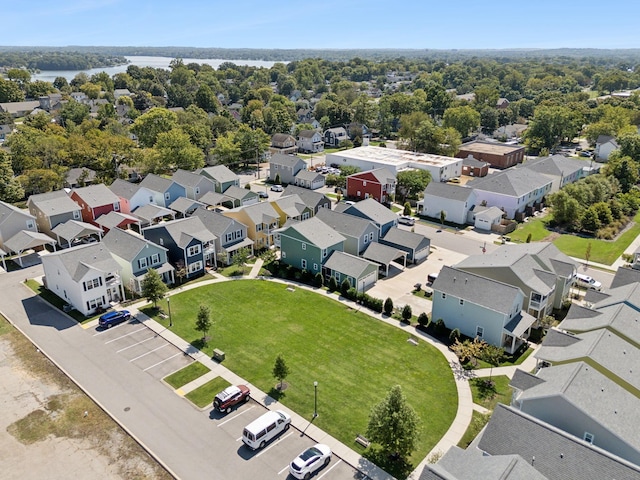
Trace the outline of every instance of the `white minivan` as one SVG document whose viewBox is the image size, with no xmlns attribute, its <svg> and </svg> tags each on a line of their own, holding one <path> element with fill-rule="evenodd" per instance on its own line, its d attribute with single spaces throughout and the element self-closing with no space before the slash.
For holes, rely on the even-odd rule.
<svg viewBox="0 0 640 480">
<path fill-rule="evenodd" d="M 587 275 L 581 274 L 576 274 L 577 285 L 589 289 L 593 289 L 599 291 L 602 289 L 602 284 L 598 281 Z"/>
<path fill-rule="evenodd" d="M 264 447 L 270 440 L 287 430 L 290 426 L 291 418 L 287 413 L 280 410 L 268 412 L 252 422 L 244 428 L 242 438 L 243 443 L 253 450 Z"/>
</svg>

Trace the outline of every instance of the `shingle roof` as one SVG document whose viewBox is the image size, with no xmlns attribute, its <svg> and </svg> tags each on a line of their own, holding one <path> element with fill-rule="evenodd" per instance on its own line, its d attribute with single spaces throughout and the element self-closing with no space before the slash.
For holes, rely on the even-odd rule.
<svg viewBox="0 0 640 480">
<path fill-rule="evenodd" d="M 191 217 L 196 217 L 200 219 L 208 230 L 215 234 L 219 239 L 229 228 L 229 227 L 235 224 L 242 225 L 240 222 L 234 219 L 223 215 L 217 212 L 205 209 L 206 208 L 197 208 Z"/>
<path fill-rule="evenodd" d="M 287 196 L 282 196 L 270 203 L 276 204 L 288 217 L 296 217 L 302 215 L 309 207 L 303 203 L 298 195 L 289 195 Z"/>
<path fill-rule="evenodd" d="M 194 172 L 201 175 L 206 173 L 210 177 L 214 179 L 220 183 L 225 183 L 235 181 L 239 179 L 237 175 L 227 167 L 224 165 L 218 165 L 202 168 Z"/>
<path fill-rule="evenodd" d="M 89 207 L 94 208 L 107 205 L 112 205 L 119 202 L 119 197 L 103 184 L 98 184 L 74 189 L 71 192 L 79 196 Z"/>
<path fill-rule="evenodd" d="M 296 166 L 300 162 L 306 163 L 301 158 L 294 155 L 286 155 L 278 153 L 271 156 L 269 163 L 274 164 L 287 166 L 292 168 Z"/>
<path fill-rule="evenodd" d="M 350 254 L 339 251 L 334 251 L 331 255 L 325 262 L 323 266 L 332 270 L 351 277 L 357 279 L 369 268 L 373 266 L 377 269 L 378 265 L 367 260 Z"/>
<path fill-rule="evenodd" d="M 3 243 L 6 251 L 20 252 L 32 248 L 47 244 L 55 244 L 55 240 L 47 235 L 43 233 L 27 230 L 21 230 Z"/>
<path fill-rule="evenodd" d="M 396 175 L 387 168 L 383 167 L 352 174 L 347 177 L 359 178 L 364 175 L 373 175 L 378 183 L 384 185 L 388 184 L 392 184 L 396 182 Z"/>
<path fill-rule="evenodd" d="M 52 233 L 66 240 L 70 240 L 90 235 L 96 233 L 102 233 L 103 230 L 91 224 L 74 220 L 68 220 L 68 221 L 57 225 L 56 227 L 52 229 Z"/>
<path fill-rule="evenodd" d="M 330 206 L 330 199 L 325 195 L 321 193 L 311 190 L 293 185 L 289 184 L 284 190 L 281 196 L 297 194 L 306 205 L 313 209 L 314 209 L 321 203 L 328 203 Z"/>
<path fill-rule="evenodd" d="M 15 214 L 28 217 L 32 219 L 36 219 L 29 211 L 25 209 L 21 209 L 11 204 L 0 201 L 0 225 L 5 221 L 11 216 Z"/>
<path fill-rule="evenodd" d="M 195 173 L 180 169 L 178 169 L 172 176 L 172 180 L 178 184 L 184 187 L 194 188 L 201 184 L 203 181 L 208 182 L 211 184 L 211 180 L 196 173 Z"/>
<path fill-rule="evenodd" d="M 311 138 L 318 132 L 314 130 L 301 130 L 298 134 L 299 137 L 307 138 Z"/>
<path fill-rule="evenodd" d="M 508 315 L 512 313 L 514 304 L 518 296 L 523 294 L 519 288 L 478 275 L 473 274 L 453 267 L 443 266 L 432 287 L 434 291 L 442 292 L 446 294 L 503 314 Z"/>
<path fill-rule="evenodd" d="M 290 226 L 289 228 L 294 230 L 311 243 L 321 249 L 328 248 L 336 244 L 345 240 L 345 238 L 323 222 L 315 217 L 311 218 Z"/>
<path fill-rule="evenodd" d="M 425 196 L 430 195 L 446 199 L 458 201 L 462 202 L 466 202 L 473 193 L 473 189 L 468 187 L 441 182 L 432 182 L 427 185 L 424 192 Z"/>
<path fill-rule="evenodd" d="M 139 184 L 132 183 L 122 179 L 117 179 L 108 187 L 112 192 L 119 197 L 129 200 L 136 194 L 141 187 Z"/>
<path fill-rule="evenodd" d="M 277 133 L 272 136 L 272 142 L 283 142 L 290 138 L 294 140 L 292 136 L 289 134 L 279 133 Z"/>
<path fill-rule="evenodd" d="M 318 210 L 315 216 L 341 234 L 353 237 L 360 237 L 374 224 L 369 220 L 351 215 L 334 211 L 326 208 L 323 208 Z"/>
<path fill-rule="evenodd" d="M 72 168 L 67 171 L 65 175 L 65 179 L 68 184 L 72 185 L 78 182 L 79 178 L 84 176 L 84 180 L 88 182 L 94 181 L 96 177 L 96 173 L 94 170 L 84 167 L 79 168 Z"/>
<path fill-rule="evenodd" d="M 102 215 L 96 219 L 96 223 L 105 228 L 109 230 L 117 227 L 123 224 L 127 225 L 128 224 L 136 223 L 136 224 L 140 222 L 140 220 L 132 215 L 131 215 L 113 211 Z"/>
<path fill-rule="evenodd" d="M 148 204 L 139 207 L 135 209 L 132 215 L 141 219 L 147 222 L 150 222 L 157 218 L 168 216 L 173 216 L 174 212 L 167 208 L 158 205 L 152 204 Z"/>
<path fill-rule="evenodd" d="M 374 242 L 369 244 L 366 250 L 362 253 L 362 257 L 364 258 L 383 265 L 388 265 L 401 256 L 405 256 L 407 252 L 388 246 Z"/>
<path fill-rule="evenodd" d="M 479 160 L 478 160 L 473 157 L 473 155 L 468 155 L 467 157 L 463 159 L 463 164 L 464 166 L 468 166 L 474 168 L 482 168 L 488 165 L 490 163 Z"/>
<path fill-rule="evenodd" d="M 50 216 L 82 210 L 80 206 L 70 198 L 64 190 L 55 191 L 41 194 L 30 195 L 28 203 L 32 204 L 46 215 Z"/>
<path fill-rule="evenodd" d="M 315 182 L 319 179 L 324 179 L 324 176 L 318 172 L 306 170 L 307 169 L 301 169 L 295 176 L 296 179 L 299 179 L 311 182 Z"/>
<path fill-rule="evenodd" d="M 129 261 L 133 260 L 147 245 L 153 245 L 160 249 L 166 250 L 164 247 L 158 246 L 141 236 L 130 231 L 126 231 L 119 228 L 113 228 L 103 238 L 102 242 L 112 254 Z"/>
<path fill-rule="evenodd" d="M 151 174 L 147 174 L 140 184 L 140 186 L 147 188 L 153 191 L 163 193 L 168 190 L 171 186 L 173 182 L 172 180 L 150 173 Z"/>
<path fill-rule="evenodd" d="M 229 197 L 224 194 L 212 191 L 207 192 L 199 198 L 200 202 L 206 205 L 212 206 L 216 206 L 228 201 L 234 200 L 230 197 Z"/>
<path fill-rule="evenodd" d="M 188 218 L 179 219 L 150 227 L 146 230 L 158 228 L 165 228 L 167 232 L 173 239 L 180 248 L 184 248 L 195 239 L 203 243 L 211 242 L 215 240 L 215 235 L 208 230 L 200 219 L 196 217 L 186 217 Z"/>
<path fill-rule="evenodd" d="M 627 285 L 638 282 L 640 283 L 640 269 L 631 268 L 625 267 L 619 267 L 616 272 L 611 284 L 610 288 L 616 288 L 622 286 Z"/>
<path fill-rule="evenodd" d="M 260 224 L 270 224 L 275 220 L 279 219 L 279 214 L 269 202 L 260 202 L 231 210 L 231 212 L 243 210 L 255 225 Z"/>
<path fill-rule="evenodd" d="M 524 168 L 532 170 L 542 174 L 557 176 L 567 176 L 577 171 L 580 171 L 589 166 L 587 161 L 574 159 L 566 157 L 563 155 L 556 154 L 554 155 L 545 157 L 541 157 L 527 161 L 518 168 Z"/>
<path fill-rule="evenodd" d="M 244 200 L 248 198 L 257 197 L 258 194 L 248 189 L 239 187 L 235 185 L 231 185 L 225 190 L 224 195 L 225 195 L 233 199 Z"/>
<path fill-rule="evenodd" d="M 379 225 L 384 225 L 388 223 L 397 223 L 398 217 L 395 213 L 372 198 L 357 202 L 355 205 L 350 205 L 344 212 L 350 215 L 354 210 L 361 213 Z"/>
<path fill-rule="evenodd" d="M 488 176 L 474 179 L 466 184 L 469 187 L 478 190 L 502 194 L 514 197 L 520 197 L 532 191 L 543 187 L 551 183 L 550 179 L 543 175 L 529 169 L 517 168 L 519 169 L 512 169 L 488 175 Z"/>
<path fill-rule="evenodd" d="M 635 466 L 556 428 L 515 409 L 498 403 L 478 443 L 479 449 L 490 455 L 499 455 L 518 454 L 531 463 L 533 467 L 551 480 L 600 480 L 604 479 L 629 480 L 638 480 L 640 476 L 640 467 Z"/>
<path fill-rule="evenodd" d="M 196 208 L 200 206 L 204 206 L 204 204 L 198 201 L 184 197 L 179 197 L 169 205 L 169 208 L 177 212 L 184 214 L 190 210 Z"/>
<path fill-rule="evenodd" d="M 519 390 L 526 390 L 544 382 L 545 380 L 537 376 L 530 373 L 517 368 L 514 374 L 508 385 Z"/>
<path fill-rule="evenodd" d="M 89 270 L 94 269 L 106 273 L 118 272 L 122 269 L 105 246 L 101 243 L 93 243 L 95 244 L 83 245 L 49 254 L 58 256 L 63 266 L 67 271 L 73 280 L 77 282 L 82 279 Z"/>
<path fill-rule="evenodd" d="M 430 239 L 421 234 L 398 228 L 390 228 L 382 239 L 382 240 L 412 249 L 417 252 L 426 249 L 430 247 Z"/>
</svg>

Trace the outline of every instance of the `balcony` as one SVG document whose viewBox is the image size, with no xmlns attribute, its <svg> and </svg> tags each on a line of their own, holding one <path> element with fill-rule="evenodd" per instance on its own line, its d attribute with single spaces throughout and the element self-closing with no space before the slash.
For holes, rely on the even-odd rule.
<svg viewBox="0 0 640 480">
<path fill-rule="evenodd" d="M 121 282 L 120 276 L 117 274 L 107 274 L 105 281 L 106 286 L 109 287 L 116 285 L 119 285 Z"/>
</svg>

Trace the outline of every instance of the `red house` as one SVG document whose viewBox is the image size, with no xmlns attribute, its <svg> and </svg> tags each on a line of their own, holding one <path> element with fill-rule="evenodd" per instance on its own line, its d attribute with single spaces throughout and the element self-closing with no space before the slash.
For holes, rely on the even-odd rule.
<svg viewBox="0 0 640 480">
<path fill-rule="evenodd" d="M 70 197 L 81 207 L 81 212 L 83 221 L 98 226 L 95 220 L 99 217 L 112 211 L 120 212 L 120 201 L 118 196 L 110 190 L 103 184 L 98 184 L 72 190 Z"/>
<path fill-rule="evenodd" d="M 372 198 L 381 203 L 387 203 L 389 195 L 394 194 L 396 187 L 396 177 L 391 171 L 386 168 L 379 168 L 377 169 L 356 173 L 347 177 L 347 196 L 350 198 L 363 199 Z"/>
</svg>

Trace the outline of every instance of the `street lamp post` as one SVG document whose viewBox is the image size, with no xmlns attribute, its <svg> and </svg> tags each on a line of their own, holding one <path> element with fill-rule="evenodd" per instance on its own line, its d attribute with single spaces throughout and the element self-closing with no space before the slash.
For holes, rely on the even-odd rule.
<svg viewBox="0 0 640 480">
<path fill-rule="evenodd" d="M 169 318 L 169 327 L 171 327 L 173 326 L 172 322 L 172 318 L 170 304 L 170 297 L 167 297 L 167 302 Z"/>
<path fill-rule="evenodd" d="M 318 415 L 317 410 L 317 390 L 318 382 L 316 381 L 314 381 L 314 412 L 313 416 L 314 420 Z"/>
</svg>

